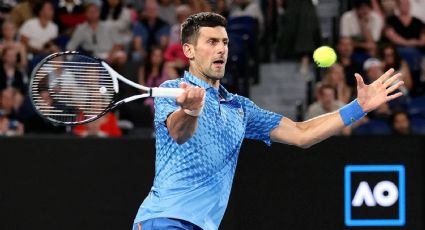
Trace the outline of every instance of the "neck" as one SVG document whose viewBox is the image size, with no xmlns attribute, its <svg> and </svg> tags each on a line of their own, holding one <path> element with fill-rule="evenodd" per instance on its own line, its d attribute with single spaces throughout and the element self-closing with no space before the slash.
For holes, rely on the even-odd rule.
<svg viewBox="0 0 425 230">
<path fill-rule="evenodd" d="M 213 87 L 217 89 L 219 88 L 220 83 L 219 79 L 216 79 L 208 76 L 203 73 L 195 68 L 191 66 L 189 68 L 189 72 L 193 75 L 206 82 Z"/>
<path fill-rule="evenodd" d="M 99 21 L 89 21 L 91 22 L 87 22 L 89 26 L 90 27 L 94 30 L 96 30 L 96 29 L 98 22 Z"/>
<path fill-rule="evenodd" d="M 42 27 L 48 26 L 47 25 L 49 21 L 47 19 L 43 18 L 39 18 L 40 23 Z"/>
</svg>

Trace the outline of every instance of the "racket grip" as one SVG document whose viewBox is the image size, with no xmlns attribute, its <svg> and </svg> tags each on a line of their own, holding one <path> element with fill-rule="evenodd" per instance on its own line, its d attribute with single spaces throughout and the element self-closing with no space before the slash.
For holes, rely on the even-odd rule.
<svg viewBox="0 0 425 230">
<path fill-rule="evenodd" d="M 154 97 L 166 97 L 175 98 L 181 95 L 184 91 L 183 89 L 179 88 L 171 88 L 159 87 L 155 87 L 151 89 L 153 90 L 152 91 L 151 96 Z"/>
</svg>

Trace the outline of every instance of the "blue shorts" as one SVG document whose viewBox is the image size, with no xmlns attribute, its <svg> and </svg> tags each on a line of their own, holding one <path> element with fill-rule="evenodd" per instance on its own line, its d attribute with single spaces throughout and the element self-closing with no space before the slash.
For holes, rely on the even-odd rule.
<svg viewBox="0 0 425 230">
<path fill-rule="evenodd" d="M 133 230 L 202 230 L 201 228 L 187 221 L 178 219 L 166 218 L 153 218 L 155 219 L 151 219 L 137 223 L 136 222 L 133 226 Z"/>
</svg>

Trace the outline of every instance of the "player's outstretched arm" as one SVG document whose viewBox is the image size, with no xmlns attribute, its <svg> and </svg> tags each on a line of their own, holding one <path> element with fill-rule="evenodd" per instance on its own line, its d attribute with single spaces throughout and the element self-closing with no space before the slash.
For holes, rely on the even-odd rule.
<svg viewBox="0 0 425 230">
<path fill-rule="evenodd" d="M 205 93 L 205 89 L 198 87 L 193 86 L 185 83 L 181 83 L 180 87 L 185 90 L 180 96 L 176 98 L 177 104 L 182 108 L 174 112 L 168 117 L 166 122 L 168 130 L 171 136 L 178 144 L 182 144 L 192 137 L 198 125 L 198 118 L 202 111 L 204 103 Z"/>
<path fill-rule="evenodd" d="M 363 82 L 363 78 L 358 74 L 355 74 L 357 82 L 357 99 L 337 111 L 322 115 L 303 122 L 294 122 L 287 118 L 283 118 L 278 126 L 270 132 L 270 136 L 273 141 L 295 145 L 302 147 L 308 147 L 325 139 L 333 135 L 343 128 L 362 118 L 367 113 L 377 108 L 382 104 L 392 100 L 402 95 L 401 91 L 392 95 L 404 82 L 399 80 L 401 74 L 394 74 L 394 69 L 390 69 L 374 82 L 368 85 Z"/>
</svg>

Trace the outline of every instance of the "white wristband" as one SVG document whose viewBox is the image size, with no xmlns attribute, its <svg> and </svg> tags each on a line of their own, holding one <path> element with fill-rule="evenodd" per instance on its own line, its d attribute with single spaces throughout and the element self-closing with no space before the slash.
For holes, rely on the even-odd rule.
<svg viewBox="0 0 425 230">
<path fill-rule="evenodd" d="M 203 105 L 198 109 L 193 110 L 185 109 L 183 110 L 185 113 L 191 116 L 196 117 L 200 116 L 203 110 L 204 105 Z"/>
</svg>

